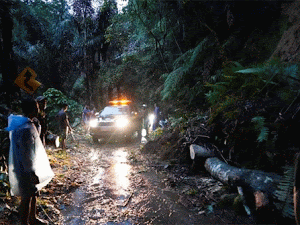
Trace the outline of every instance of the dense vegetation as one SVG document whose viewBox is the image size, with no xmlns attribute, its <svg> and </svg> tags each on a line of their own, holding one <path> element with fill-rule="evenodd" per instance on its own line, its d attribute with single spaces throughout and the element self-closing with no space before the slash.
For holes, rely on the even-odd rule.
<svg viewBox="0 0 300 225">
<path fill-rule="evenodd" d="M 292 61 L 284 61 L 274 53 L 282 36 L 293 24 L 283 12 L 283 8 L 288 4 L 281 1 L 235 1 L 137 0 L 129 0 L 127 5 L 121 11 L 114 0 L 99 1 L 99 7 L 93 7 L 91 0 L 74 0 L 70 6 L 66 0 L 45 1 L 41 0 L 1 0 L 0 9 L 1 91 L 0 99 L 2 106 L 2 128 L 6 127 L 7 108 L 18 113 L 18 102 L 26 94 L 13 84 L 16 77 L 27 65 L 35 70 L 38 75 L 36 79 L 43 84 L 33 96 L 44 95 L 49 97 L 49 117 L 53 116 L 62 101 L 68 101 L 72 107 L 72 120 L 79 116 L 82 105 L 87 104 L 95 106 L 99 110 L 104 107 L 108 100 L 121 96 L 132 99 L 140 107 L 144 102 L 152 111 L 154 103 L 158 103 L 164 114 L 184 133 L 192 122 L 205 123 L 211 140 L 220 147 L 225 158 L 240 166 L 279 172 L 283 172 L 283 166 L 292 165 L 295 152 L 299 147 L 296 133 L 299 117 L 299 85 L 300 81 L 298 65 Z M 4 155 L 7 151 L 7 142 L 1 141 Z M 7 133 L 1 132 L 2 140 L 7 140 Z"/>
</svg>

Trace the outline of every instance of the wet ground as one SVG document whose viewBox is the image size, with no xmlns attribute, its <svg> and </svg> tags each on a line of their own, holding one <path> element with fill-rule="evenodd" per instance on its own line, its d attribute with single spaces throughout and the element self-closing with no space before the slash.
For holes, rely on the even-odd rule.
<svg viewBox="0 0 300 225">
<path fill-rule="evenodd" d="M 56 176 L 45 189 L 39 198 L 38 205 L 39 216 L 47 220 L 52 224 L 80 225 L 87 224 L 117 224 L 121 225 L 144 224 L 251 224 L 251 220 L 244 216 L 236 216 L 233 210 L 217 208 L 216 203 L 225 191 L 222 184 L 204 173 L 190 174 L 190 165 L 179 165 L 175 163 L 163 161 L 156 155 L 141 153 L 142 143 L 135 140 L 131 143 L 114 142 L 97 144 L 92 143 L 91 138 L 87 135 L 77 134 L 74 140 L 69 140 L 69 148 L 63 155 L 60 149 L 49 149 L 50 161 Z M 16 224 L 16 213 L 9 213 L 9 220 L 3 224 Z"/>
<path fill-rule="evenodd" d="M 137 144 L 125 144 L 111 143 L 103 145 L 93 145 L 83 156 L 82 152 L 73 153 L 86 157 L 85 161 L 90 161 L 89 165 L 82 168 L 84 174 L 85 180 L 81 186 L 67 197 L 73 200 L 71 204 L 67 205 L 62 204 L 61 207 L 63 218 L 63 224 L 113 224 L 160 223 L 162 224 L 181 222 L 177 224 L 191 224 L 190 214 L 178 205 L 174 204 L 178 197 L 170 190 L 165 189 L 161 184 L 155 169 L 145 167 L 144 162 L 139 162 L 136 151 L 140 146 Z M 186 215 L 178 217 L 177 214 L 182 214 L 183 211 Z"/>
<path fill-rule="evenodd" d="M 154 155 L 141 154 L 140 150 L 144 145 L 134 140 L 134 143 L 119 143 L 115 142 L 96 144 L 92 144 L 87 148 L 77 148 L 69 153 L 75 158 L 80 159 L 81 163 L 79 169 L 81 173 L 76 182 L 80 183 L 80 186 L 65 196 L 65 201 L 60 204 L 61 218 L 61 224 L 133 224 L 212 224 L 246 223 L 244 218 L 235 217 L 231 212 L 224 210 L 213 210 L 213 202 L 211 199 L 220 197 L 220 191 L 222 188 L 222 184 L 211 178 L 205 175 L 196 175 L 187 177 L 188 167 L 177 165 L 171 165 L 170 163 L 161 161 Z M 200 186 L 203 185 L 203 193 L 207 192 L 207 198 L 204 193 L 201 197 L 195 197 L 192 192 Z M 210 200 L 211 208 L 207 207 Z M 201 176 L 203 181 L 198 182 Z"/>
</svg>

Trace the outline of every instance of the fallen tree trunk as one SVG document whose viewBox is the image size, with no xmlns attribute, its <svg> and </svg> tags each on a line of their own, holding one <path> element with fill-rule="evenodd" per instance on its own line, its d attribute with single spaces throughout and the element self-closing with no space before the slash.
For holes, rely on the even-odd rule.
<svg viewBox="0 0 300 225">
<path fill-rule="evenodd" d="M 200 158 L 204 159 L 212 157 L 214 157 L 216 156 L 213 150 L 211 150 L 205 147 L 194 144 L 191 144 L 190 147 L 190 158 L 193 160 L 199 160 Z"/>
<path fill-rule="evenodd" d="M 281 178 L 281 176 L 277 174 L 264 172 L 262 171 L 239 168 L 229 165 L 226 163 L 215 157 L 206 159 L 204 166 L 209 173 L 215 178 L 225 184 L 235 187 L 239 190 L 239 194 L 241 194 L 240 191 L 244 189 L 246 192 L 242 191 L 243 199 L 244 208 L 249 216 L 253 214 L 253 210 L 263 212 L 266 210 L 268 211 L 270 207 L 269 203 L 270 203 L 269 197 L 273 195 Z"/>
<path fill-rule="evenodd" d="M 214 151 L 205 147 L 194 144 L 190 146 L 190 157 L 196 162 L 202 165 L 204 164 L 205 169 L 216 179 L 225 184 L 230 186 L 235 187 L 239 190 L 239 194 L 243 196 L 244 200 L 243 201 L 246 212 L 250 215 L 249 207 L 247 206 L 248 204 L 253 205 L 251 208 L 255 207 L 257 211 L 258 210 L 262 210 L 268 207 L 270 202 L 268 197 L 273 196 L 274 192 L 277 188 L 277 185 L 280 181 L 282 177 L 278 174 L 265 172 L 263 171 L 246 169 L 242 168 L 238 168 L 230 165 L 217 158 Z M 245 197 L 244 195 L 244 191 L 246 191 Z"/>
<path fill-rule="evenodd" d="M 253 192 L 260 191 L 268 194 L 272 194 L 275 190 L 277 185 L 281 178 L 281 176 L 277 174 L 265 172 L 257 170 L 253 170 L 235 167 L 227 164 L 219 159 L 215 157 L 209 158 L 205 161 L 205 167 L 208 172 L 215 178 L 225 184 L 238 187 L 239 186 L 250 188 Z"/>
</svg>

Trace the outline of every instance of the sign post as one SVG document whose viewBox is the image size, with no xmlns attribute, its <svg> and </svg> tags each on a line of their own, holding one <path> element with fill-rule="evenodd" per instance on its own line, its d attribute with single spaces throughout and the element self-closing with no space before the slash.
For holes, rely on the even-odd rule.
<svg viewBox="0 0 300 225">
<path fill-rule="evenodd" d="M 35 79 L 37 75 L 36 75 L 35 71 L 30 68 L 31 67 L 26 67 L 19 75 L 16 79 L 15 82 L 15 84 L 25 91 L 30 94 L 33 94 L 37 88 L 42 84 L 36 80 Z"/>
</svg>

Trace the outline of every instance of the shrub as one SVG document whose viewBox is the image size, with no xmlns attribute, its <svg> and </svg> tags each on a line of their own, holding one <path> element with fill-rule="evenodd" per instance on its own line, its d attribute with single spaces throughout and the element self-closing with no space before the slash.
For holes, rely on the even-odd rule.
<svg viewBox="0 0 300 225">
<path fill-rule="evenodd" d="M 83 109 L 82 105 L 71 99 L 70 99 L 66 96 L 60 91 L 54 88 L 50 88 L 45 92 L 43 94 L 47 99 L 47 107 L 46 111 L 48 118 L 48 122 L 49 130 L 56 132 L 57 130 L 57 125 L 55 117 L 56 115 L 59 111 L 64 103 L 68 104 L 69 105 L 68 112 L 69 120 L 71 124 L 75 121 L 76 118 L 81 118 L 81 114 Z"/>
</svg>

